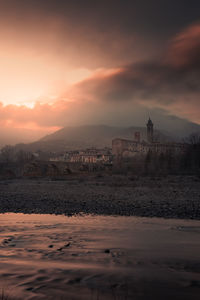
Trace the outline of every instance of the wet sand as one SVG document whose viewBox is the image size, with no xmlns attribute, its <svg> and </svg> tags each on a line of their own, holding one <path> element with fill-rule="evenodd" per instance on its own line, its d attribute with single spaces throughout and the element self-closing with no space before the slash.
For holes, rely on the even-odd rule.
<svg viewBox="0 0 200 300">
<path fill-rule="evenodd" d="M 127 216 L 131 215 L 149 217 L 179 218 L 184 219 L 200 219 L 200 178 L 196 176 L 183 176 L 151 177 L 119 176 L 115 175 L 111 176 L 105 176 L 89 175 L 87 176 L 70 176 L 65 180 L 54 181 L 49 179 L 43 179 L 25 180 L 25 179 L 5 181 L 0 181 L 0 212 L 10 212 L 50 214 L 62 214 L 71 215 L 81 213 L 90 214 L 113 215 L 123 215 Z"/>
<path fill-rule="evenodd" d="M 10 297 L 18 297 L 22 299 L 98 299 L 122 299 L 159 300 L 167 299 L 194 300 L 199 299 L 200 291 L 200 221 L 153 218 L 101 216 L 74 216 L 70 217 L 49 215 L 27 215 L 10 213 L 0 215 L 0 285 Z"/>
</svg>

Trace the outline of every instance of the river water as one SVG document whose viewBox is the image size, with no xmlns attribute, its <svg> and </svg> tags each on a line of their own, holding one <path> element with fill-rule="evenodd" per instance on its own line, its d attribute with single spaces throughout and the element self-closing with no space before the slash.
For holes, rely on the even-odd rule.
<svg viewBox="0 0 200 300">
<path fill-rule="evenodd" d="M 200 221 L 188 220 L 180 220 L 156 218 L 149 218 L 110 216 L 74 216 L 70 217 L 50 215 L 20 214 L 8 213 L 10 214 L 0 214 L 0 287 L 10 298 L 31 299 L 85 299 L 89 300 L 112 299 L 116 300 L 135 299 L 149 300 L 170 299 L 191 300 L 200 298 Z"/>
</svg>

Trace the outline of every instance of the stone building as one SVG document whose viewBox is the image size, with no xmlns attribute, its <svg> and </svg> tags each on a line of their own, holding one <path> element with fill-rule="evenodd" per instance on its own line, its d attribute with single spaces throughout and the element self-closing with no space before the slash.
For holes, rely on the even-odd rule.
<svg viewBox="0 0 200 300">
<path fill-rule="evenodd" d="M 61 161 L 73 163 L 93 164 L 100 164 L 111 163 L 112 161 L 112 150 L 109 148 L 98 149 L 94 148 L 89 148 L 91 149 L 80 150 L 68 151 L 64 153 L 64 155 L 55 158 L 49 159 L 52 161 Z"/>
<path fill-rule="evenodd" d="M 112 156 L 111 149 L 107 148 L 102 149 L 90 148 L 92 149 L 88 149 L 80 151 L 73 151 L 66 153 L 66 161 L 73 162 L 77 162 L 89 164 L 92 163 L 94 164 L 99 163 L 108 163 L 112 161 Z"/>
<path fill-rule="evenodd" d="M 147 126 L 146 141 L 134 140 L 130 140 L 118 138 L 112 140 L 112 154 L 116 157 L 131 157 L 136 155 L 137 154 L 146 154 L 150 151 L 158 153 L 163 153 L 172 152 L 176 154 L 184 152 L 187 147 L 187 145 L 182 143 L 176 143 L 172 142 L 166 143 L 155 142 L 154 139 L 153 123 L 150 118 L 149 119 L 146 125 Z"/>
</svg>

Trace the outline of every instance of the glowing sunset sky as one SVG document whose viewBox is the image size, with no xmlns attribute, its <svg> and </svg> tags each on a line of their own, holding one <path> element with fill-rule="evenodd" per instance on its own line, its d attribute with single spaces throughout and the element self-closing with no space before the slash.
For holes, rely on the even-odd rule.
<svg viewBox="0 0 200 300">
<path fill-rule="evenodd" d="M 22 128 L 36 130 L 39 136 L 66 125 L 95 124 L 130 125 L 142 125 L 144 115 L 150 112 L 156 116 L 157 111 L 186 119 L 200 124 L 199 104 L 200 94 L 200 19 L 199 15 L 200 7 L 199 1 L 171 0 L 111 0 L 107 1 L 83 0 L 0 0 L 0 124 L 2 129 L 13 128 Z"/>
</svg>

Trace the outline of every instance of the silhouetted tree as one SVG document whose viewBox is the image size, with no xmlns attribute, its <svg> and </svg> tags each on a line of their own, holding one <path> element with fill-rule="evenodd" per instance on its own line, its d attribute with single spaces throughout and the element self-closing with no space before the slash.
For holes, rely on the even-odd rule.
<svg viewBox="0 0 200 300">
<path fill-rule="evenodd" d="M 14 156 L 15 152 L 13 147 L 8 145 L 4 146 L 1 150 L 1 152 L 0 157 L 2 162 L 4 162 L 8 163 L 14 161 Z"/>
</svg>

